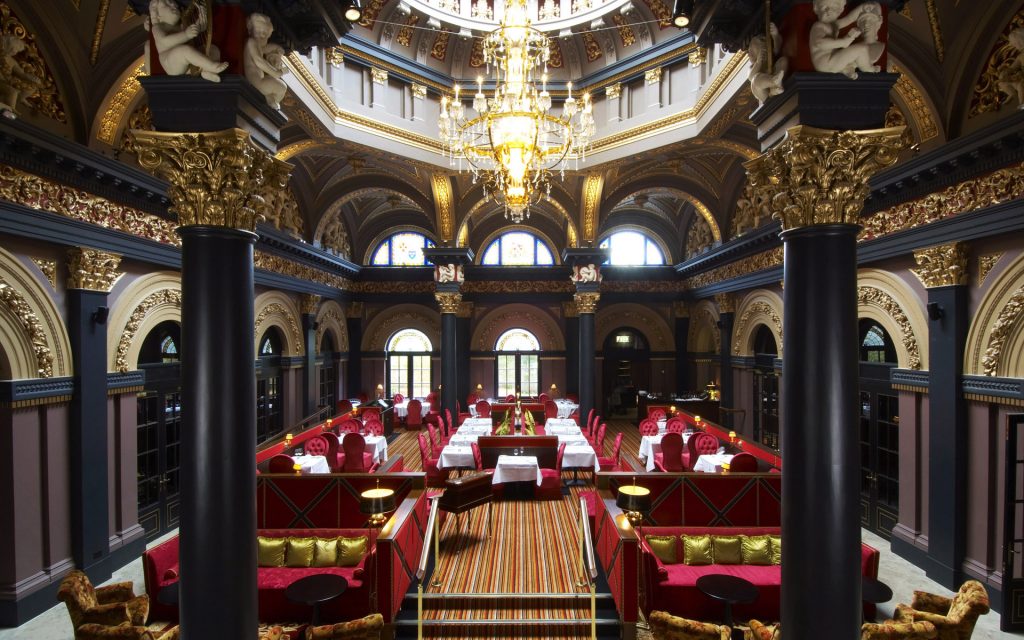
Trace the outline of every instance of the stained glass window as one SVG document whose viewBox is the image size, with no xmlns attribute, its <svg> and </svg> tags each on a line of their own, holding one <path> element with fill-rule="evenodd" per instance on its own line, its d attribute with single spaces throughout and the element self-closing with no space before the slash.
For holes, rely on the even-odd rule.
<svg viewBox="0 0 1024 640">
<path fill-rule="evenodd" d="M 389 237 L 382 242 L 374 253 L 371 264 L 375 266 L 423 266 L 428 264 L 423 253 L 423 249 L 436 246 L 434 242 L 422 234 L 413 232 L 400 232 Z"/>
<path fill-rule="evenodd" d="M 539 342 L 533 334 L 521 328 L 515 328 L 507 331 L 500 336 L 496 343 L 496 351 L 540 351 L 540 346 Z"/>
<path fill-rule="evenodd" d="M 610 235 L 599 244 L 600 248 L 610 248 L 610 256 L 607 264 L 624 266 L 629 265 L 637 266 L 642 265 L 665 265 L 664 255 L 658 244 L 640 232 L 634 231 L 620 231 Z"/>
<path fill-rule="evenodd" d="M 554 265 L 553 254 L 547 245 L 538 237 L 525 231 L 510 231 L 501 235 L 490 243 L 483 253 L 482 264 L 486 265 L 517 266 Z"/>
<path fill-rule="evenodd" d="M 387 346 L 387 351 L 416 352 L 428 352 L 432 351 L 432 344 L 428 336 L 419 330 L 411 329 L 406 329 L 398 332 L 393 335 Z"/>
</svg>

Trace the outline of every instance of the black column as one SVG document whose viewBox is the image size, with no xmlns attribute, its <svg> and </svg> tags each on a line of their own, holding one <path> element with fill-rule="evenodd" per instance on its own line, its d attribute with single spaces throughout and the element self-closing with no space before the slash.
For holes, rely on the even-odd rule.
<svg viewBox="0 0 1024 640">
<path fill-rule="evenodd" d="M 303 330 L 305 349 L 305 360 L 303 366 L 303 419 L 316 411 L 319 397 L 319 387 L 317 377 L 316 363 L 317 353 L 316 336 L 315 315 L 303 313 L 301 319 Z"/>
<path fill-rule="evenodd" d="M 355 398 L 362 389 L 362 350 L 361 346 L 362 340 L 362 317 L 347 318 L 347 326 L 349 338 L 349 346 L 346 381 L 346 398 Z"/>
<path fill-rule="evenodd" d="M 962 365 L 968 325 L 967 310 L 967 287 L 959 285 L 928 288 L 929 334 L 929 469 L 928 554 L 931 561 L 927 571 L 928 576 L 950 589 L 957 589 L 963 579 L 962 566 L 966 544 L 966 486 L 967 424 L 961 386 Z"/>
<path fill-rule="evenodd" d="M 77 567 L 87 572 L 93 581 L 106 580 L 112 573 L 105 563 L 109 553 L 108 457 L 107 382 L 106 316 L 95 315 L 98 309 L 106 305 L 107 293 L 99 291 L 69 288 L 67 292 L 69 336 L 73 361 L 75 365 L 74 388 L 70 409 L 70 480 L 72 552 Z M 104 323 L 97 322 L 102 317 Z"/>
<path fill-rule="evenodd" d="M 470 392 L 470 365 L 471 361 L 470 354 L 470 318 L 457 317 L 456 324 L 457 362 L 462 364 L 457 369 L 456 401 L 464 403 Z M 453 420 L 457 420 L 457 414 L 452 412 Z M 463 405 L 463 411 L 468 411 L 467 407 Z"/>
<path fill-rule="evenodd" d="M 797 228 L 781 233 L 785 244 L 784 332 L 783 413 L 787 420 L 781 434 L 781 453 L 786 462 L 782 485 L 782 539 L 786 560 L 782 566 L 782 625 L 788 636 L 801 640 L 821 637 L 821 629 L 830 628 L 830 637 L 840 640 L 858 639 L 862 615 L 861 602 L 859 472 L 858 376 L 856 279 L 856 225 L 835 224 Z"/>
<path fill-rule="evenodd" d="M 719 316 L 718 324 L 720 332 L 720 407 L 735 408 L 734 401 L 734 379 L 732 363 L 732 337 L 734 317 L 734 312 L 722 312 Z M 732 415 L 722 411 L 721 416 L 723 424 L 727 426 L 733 426 Z"/>
<path fill-rule="evenodd" d="M 184 426 L 181 446 L 180 607 L 182 635 L 190 640 L 256 637 L 257 633 L 255 443 L 255 357 L 252 330 L 254 320 L 253 245 L 257 237 L 253 233 L 222 227 L 188 226 L 178 229 L 182 239 L 182 413 Z"/>
<path fill-rule="evenodd" d="M 441 382 L 442 386 L 441 393 L 441 409 L 439 413 L 443 416 L 443 410 L 448 408 L 454 421 L 457 415 L 456 401 L 458 392 L 458 373 L 459 365 L 456 335 L 457 335 L 457 319 L 455 313 L 442 310 L 441 317 Z"/>
<path fill-rule="evenodd" d="M 565 317 L 566 335 L 566 374 L 565 387 L 563 395 L 573 393 L 578 395 L 580 393 L 579 388 L 579 348 L 580 344 L 579 333 L 579 316 Z M 584 420 L 586 415 L 582 415 Z"/>
<path fill-rule="evenodd" d="M 586 421 L 590 411 L 594 406 L 595 366 L 595 312 L 582 312 L 579 315 L 579 376 L 580 422 Z"/>
<path fill-rule="evenodd" d="M 690 320 L 689 317 L 677 317 L 675 323 L 675 339 L 676 347 L 675 362 L 676 394 L 680 396 L 691 390 L 691 385 L 689 373 L 688 342 L 689 324 Z"/>
</svg>

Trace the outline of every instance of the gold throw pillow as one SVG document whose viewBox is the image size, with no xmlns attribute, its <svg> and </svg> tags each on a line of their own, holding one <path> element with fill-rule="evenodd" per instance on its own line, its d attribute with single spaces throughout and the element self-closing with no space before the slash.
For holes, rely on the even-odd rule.
<svg viewBox="0 0 1024 640">
<path fill-rule="evenodd" d="M 367 551 L 368 540 L 366 536 L 362 536 L 354 538 L 338 537 L 338 555 L 337 566 L 357 566 Z"/>
<path fill-rule="evenodd" d="M 734 536 L 712 536 L 714 560 L 716 564 L 742 564 L 741 541 L 739 534 Z"/>
<path fill-rule="evenodd" d="M 677 538 L 673 535 L 664 536 L 654 535 L 649 535 L 644 537 L 648 545 L 657 557 L 665 564 L 674 564 L 678 563 L 677 552 Z"/>
<path fill-rule="evenodd" d="M 285 561 L 285 553 L 287 542 L 287 538 L 278 538 L 258 536 L 258 565 L 262 567 L 276 567 L 283 566 Z"/>
<path fill-rule="evenodd" d="M 765 535 L 747 536 L 745 535 L 741 537 L 741 547 L 742 563 L 749 565 L 771 565 L 771 546 L 769 536 Z"/>
<path fill-rule="evenodd" d="M 286 552 L 285 566 L 292 567 L 309 567 L 312 565 L 314 549 L 316 538 L 312 537 L 290 537 L 288 541 Z"/>
<path fill-rule="evenodd" d="M 324 567 L 337 566 L 338 554 L 338 540 L 335 538 L 328 539 L 316 538 L 315 540 L 312 567 Z"/>
<path fill-rule="evenodd" d="M 780 565 L 782 556 L 781 537 L 772 535 L 774 536 L 769 536 L 771 545 L 771 563 L 774 565 Z"/>
<path fill-rule="evenodd" d="M 706 565 L 714 563 L 714 559 L 711 536 L 709 535 L 691 536 L 683 535 L 682 538 L 684 549 L 684 563 L 688 565 Z"/>
</svg>

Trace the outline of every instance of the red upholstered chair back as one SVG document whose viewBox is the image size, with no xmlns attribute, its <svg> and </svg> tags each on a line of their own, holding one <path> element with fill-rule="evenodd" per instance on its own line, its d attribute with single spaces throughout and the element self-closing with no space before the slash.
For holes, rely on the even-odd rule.
<svg viewBox="0 0 1024 640">
<path fill-rule="evenodd" d="M 490 417 L 491 407 L 489 403 L 485 400 L 479 400 L 476 404 L 476 409 L 478 417 Z"/>
<path fill-rule="evenodd" d="M 538 401 L 542 403 L 545 403 L 551 400 L 550 396 L 546 393 L 541 393 L 538 397 Z"/>
<path fill-rule="evenodd" d="M 333 450 L 336 454 L 340 448 L 340 441 L 337 435 L 330 431 L 328 431 L 321 434 L 321 437 L 325 438 L 333 448 Z"/>
<path fill-rule="evenodd" d="M 425 436 L 423 433 L 418 433 L 417 437 L 419 445 L 422 465 L 425 469 L 432 457 L 430 454 L 430 449 Z"/>
<path fill-rule="evenodd" d="M 592 433 L 595 423 L 594 418 L 595 420 L 595 411 L 592 407 L 588 412 L 587 419 L 587 430 Z"/>
<path fill-rule="evenodd" d="M 624 434 L 621 432 L 616 435 L 614 443 L 611 457 L 614 461 L 617 468 L 620 462 L 620 455 L 622 442 Z"/>
<path fill-rule="evenodd" d="M 353 407 L 350 401 L 346 399 L 338 401 L 336 406 L 338 415 L 344 415 L 351 412 Z"/>
<path fill-rule="evenodd" d="M 451 414 L 450 409 L 446 408 L 444 414 L 445 419 L 442 424 L 443 428 L 443 436 L 446 438 L 450 436 L 452 432 L 452 418 Z"/>
<path fill-rule="evenodd" d="M 657 423 L 653 419 L 647 418 L 640 422 L 639 431 L 641 436 L 653 436 L 659 434 L 659 429 Z"/>
<path fill-rule="evenodd" d="M 666 413 L 664 409 L 660 408 L 651 408 L 648 412 L 648 417 L 656 421 L 662 420 L 666 418 Z"/>
<path fill-rule="evenodd" d="M 343 470 L 352 472 L 363 472 L 367 470 L 364 465 L 365 441 L 363 436 L 357 433 L 350 433 L 345 435 L 342 441 L 342 446 L 345 457 L 345 462 Z"/>
<path fill-rule="evenodd" d="M 338 427 L 338 431 L 340 434 L 357 433 L 362 430 L 362 425 L 359 420 L 352 418 L 341 421 Z"/>
<path fill-rule="evenodd" d="M 371 435 L 378 436 L 384 436 L 384 425 L 378 421 L 372 420 L 367 422 L 364 426 L 366 433 Z"/>
<path fill-rule="evenodd" d="M 295 461 L 291 456 L 284 454 L 278 454 L 269 459 L 268 466 L 268 473 L 294 473 L 294 467 Z"/>
<path fill-rule="evenodd" d="M 405 399 L 403 395 L 399 393 L 393 395 L 393 402 L 396 403 L 400 403 L 404 401 Z"/>
<path fill-rule="evenodd" d="M 440 445 L 440 440 L 436 429 L 433 424 L 427 423 L 427 427 L 429 435 L 429 441 L 430 447 L 431 457 L 435 457 L 434 448 L 435 444 Z"/>
<path fill-rule="evenodd" d="M 381 408 L 373 407 L 361 409 L 361 415 L 363 420 L 366 421 L 375 418 L 380 422 Z"/>
<path fill-rule="evenodd" d="M 599 455 L 603 453 L 604 445 L 604 440 L 605 438 L 607 425 L 603 423 L 597 428 L 597 435 L 595 440 L 594 447 Z"/>
<path fill-rule="evenodd" d="M 578 404 L 579 400 L 578 394 L 572 393 L 568 393 L 570 394 L 566 394 L 566 399 L 574 403 Z"/>
<path fill-rule="evenodd" d="M 515 394 L 508 394 L 505 399 L 505 402 L 508 403 L 515 402 L 516 400 Z"/>
<path fill-rule="evenodd" d="M 663 466 L 665 471 L 674 472 L 686 471 L 683 462 L 682 454 L 683 452 L 683 440 L 681 434 L 675 433 L 666 433 L 661 440 L 661 445 L 663 460 Z"/>
<path fill-rule="evenodd" d="M 471 448 L 472 450 L 476 468 L 479 472 L 484 470 L 482 456 L 479 446 L 476 442 L 471 442 Z"/>
<path fill-rule="evenodd" d="M 678 417 L 672 417 L 666 423 L 666 432 L 675 433 L 682 433 L 686 430 L 686 425 L 685 421 Z"/>
<path fill-rule="evenodd" d="M 474 393 L 470 393 L 467 397 L 467 406 L 472 406 L 476 404 L 478 400 L 478 396 Z"/>
<path fill-rule="evenodd" d="M 695 432 L 689 439 L 687 443 L 689 454 L 689 458 L 691 469 L 696 462 L 700 455 L 713 454 L 717 452 L 719 446 L 717 438 L 704 432 Z M 664 438 L 661 445 L 664 452 Z"/>
<path fill-rule="evenodd" d="M 555 470 L 559 473 L 561 473 L 563 457 L 566 446 L 566 443 L 562 442 L 559 446 L 556 458 L 556 463 Z"/>
<path fill-rule="evenodd" d="M 416 399 L 413 399 L 408 402 L 407 409 L 407 415 L 406 419 L 408 424 L 409 419 L 413 419 L 415 424 L 420 424 L 422 417 L 422 404 L 420 400 Z"/>
<path fill-rule="evenodd" d="M 438 404 L 437 397 L 437 392 L 431 392 L 426 396 L 426 400 L 430 405 L 432 410 L 436 409 Z"/>
<path fill-rule="evenodd" d="M 729 464 L 730 470 L 732 472 L 758 472 L 758 462 L 756 457 L 749 453 L 745 452 L 741 452 L 733 457 Z"/>
<path fill-rule="evenodd" d="M 556 403 L 550 400 L 544 401 L 545 415 L 546 418 L 557 418 L 558 412 L 558 408 Z"/>
<path fill-rule="evenodd" d="M 306 441 L 304 446 L 306 454 L 310 455 L 327 456 L 330 448 L 327 440 L 322 436 L 316 436 Z"/>
</svg>

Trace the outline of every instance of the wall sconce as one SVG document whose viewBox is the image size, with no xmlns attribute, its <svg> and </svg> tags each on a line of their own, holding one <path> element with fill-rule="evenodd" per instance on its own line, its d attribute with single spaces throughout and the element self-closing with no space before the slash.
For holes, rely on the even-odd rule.
<svg viewBox="0 0 1024 640">
<path fill-rule="evenodd" d="M 928 316 L 930 320 L 934 321 L 942 319 L 944 316 L 944 310 L 941 305 L 936 302 L 930 302 L 926 304 Z"/>
<path fill-rule="evenodd" d="M 669 407 L 669 412 L 670 416 L 675 416 L 676 414 L 676 407 L 673 405 Z"/>
<path fill-rule="evenodd" d="M 369 516 L 368 521 L 369 525 L 374 528 L 381 528 L 387 521 L 387 513 L 394 511 L 396 507 L 394 490 L 389 488 L 380 488 L 378 479 L 376 488 L 360 492 L 360 512 Z"/>
<path fill-rule="evenodd" d="M 106 324 L 109 314 L 109 307 L 105 306 L 98 306 L 91 315 L 92 321 L 98 325 L 102 325 Z"/>
</svg>

